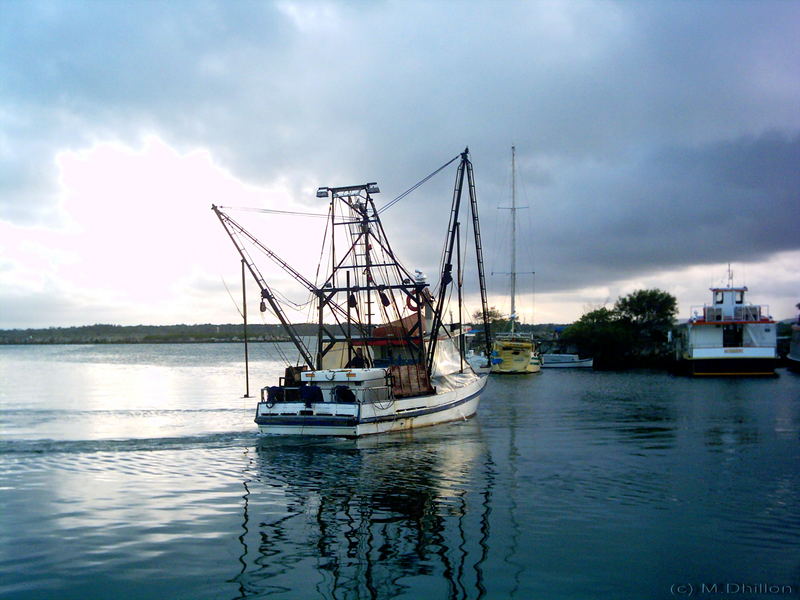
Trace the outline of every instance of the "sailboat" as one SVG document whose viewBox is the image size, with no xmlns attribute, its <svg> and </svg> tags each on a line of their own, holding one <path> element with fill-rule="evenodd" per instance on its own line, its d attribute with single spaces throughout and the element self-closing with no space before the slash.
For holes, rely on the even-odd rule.
<svg viewBox="0 0 800 600">
<path fill-rule="evenodd" d="M 354 437 L 409 429 L 472 417 L 476 412 L 487 377 L 477 375 L 464 359 L 461 323 L 444 324 L 443 319 L 453 287 L 461 285 L 460 205 L 466 177 L 485 327 L 489 328 L 477 203 L 472 166 L 467 149 L 460 156 L 436 298 L 422 272 L 412 273 L 399 262 L 387 238 L 373 196 L 380 192 L 376 183 L 317 189 L 317 197 L 329 199 L 328 225 L 323 245 L 328 251 L 331 269 L 319 285 L 311 282 L 231 218 L 221 207 L 211 206 L 261 290 L 261 311 L 271 308 L 301 356 L 296 366 L 289 366 L 276 383 L 262 387 L 254 420 L 263 434 Z M 253 249 L 262 253 L 306 287 L 316 300 L 317 318 L 316 348 L 312 351 L 291 322 L 250 254 Z"/>
<path fill-rule="evenodd" d="M 511 214 L 511 232 L 510 279 L 510 292 L 511 310 L 509 318 L 511 331 L 503 333 L 496 333 L 490 355 L 491 373 L 521 374 L 541 372 L 541 359 L 534 342 L 532 334 L 516 331 L 517 314 L 516 309 L 516 277 L 518 273 L 516 269 L 516 213 L 518 209 L 516 205 L 515 156 L 515 147 L 512 145 L 512 203 L 510 208 Z"/>
</svg>

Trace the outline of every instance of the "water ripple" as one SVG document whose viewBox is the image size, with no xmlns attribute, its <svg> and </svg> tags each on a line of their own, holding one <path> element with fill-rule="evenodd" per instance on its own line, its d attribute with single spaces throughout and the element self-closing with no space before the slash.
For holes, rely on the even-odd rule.
<svg viewBox="0 0 800 600">
<path fill-rule="evenodd" d="M 127 369 L 123 348 L 109 370 L 101 351 L 85 365 L 79 360 L 50 371 L 58 384 L 34 383 L 42 388 L 28 399 L 16 374 L 6 380 L 0 450 L 0 596 L 5 598 L 120 597 L 264 598 L 564 598 L 611 597 L 626 600 L 669 596 L 669 586 L 691 573 L 717 581 L 793 581 L 797 564 L 796 540 L 800 534 L 800 441 L 795 433 L 800 419 L 797 380 L 783 377 L 765 382 L 688 381 L 656 373 L 543 373 L 536 377 L 491 379 L 477 417 L 469 422 L 355 441 L 259 436 L 252 422 L 252 400 L 230 396 L 242 381 L 222 356 L 205 377 L 201 356 L 183 361 L 174 347 L 159 369 L 143 368 L 143 363 L 160 363 L 157 355 L 135 357 L 134 369 Z M 39 373 L 41 364 L 30 364 L 19 372 Z"/>
</svg>

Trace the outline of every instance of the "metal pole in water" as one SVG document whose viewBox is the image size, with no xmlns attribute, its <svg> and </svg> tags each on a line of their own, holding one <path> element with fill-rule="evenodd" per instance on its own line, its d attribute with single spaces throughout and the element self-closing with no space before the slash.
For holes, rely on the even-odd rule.
<svg viewBox="0 0 800 600">
<path fill-rule="evenodd" d="M 242 312 L 243 318 L 243 333 L 244 341 L 245 363 L 246 387 L 246 392 L 243 398 L 250 398 L 249 389 L 249 365 L 248 348 L 247 325 L 246 291 L 245 273 L 246 265 L 244 258 L 241 262 L 242 266 L 242 281 L 243 303 L 243 308 Z"/>
</svg>

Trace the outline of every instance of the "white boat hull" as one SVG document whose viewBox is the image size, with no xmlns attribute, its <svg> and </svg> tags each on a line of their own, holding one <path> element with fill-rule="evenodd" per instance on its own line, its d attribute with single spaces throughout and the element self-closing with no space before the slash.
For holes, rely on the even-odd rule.
<svg viewBox="0 0 800 600">
<path fill-rule="evenodd" d="M 593 368 L 593 358 L 580 359 L 577 355 L 549 355 L 545 354 L 542 358 L 542 368 Z"/>
<path fill-rule="evenodd" d="M 457 420 L 465 420 L 473 416 L 477 410 L 482 392 L 486 384 L 487 377 L 474 377 L 470 382 L 463 386 L 439 393 L 372 403 L 339 404 L 331 402 L 319 402 L 309 405 L 302 402 L 284 402 L 270 406 L 264 402 L 259 403 L 255 420 L 262 434 L 279 435 L 329 436 L 352 438 L 424 427 Z"/>
<path fill-rule="evenodd" d="M 568 362 L 558 363 L 546 363 L 542 364 L 542 368 L 589 368 L 589 369 L 593 368 L 593 359 L 583 359 L 581 360 Z"/>
</svg>

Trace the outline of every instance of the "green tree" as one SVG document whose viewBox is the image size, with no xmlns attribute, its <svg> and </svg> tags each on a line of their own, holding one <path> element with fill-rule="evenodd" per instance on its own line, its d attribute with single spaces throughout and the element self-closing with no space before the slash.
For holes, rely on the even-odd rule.
<svg viewBox="0 0 800 600">
<path fill-rule="evenodd" d="M 494 321 L 503 319 L 502 313 L 494 305 L 488 309 L 488 317 L 490 321 Z M 481 310 L 473 312 L 473 319 L 475 322 L 482 323 L 483 321 L 483 315 Z"/>
<path fill-rule="evenodd" d="M 492 336 L 499 331 L 504 331 L 509 329 L 508 320 L 503 318 L 503 314 L 494 305 L 488 309 L 487 314 L 491 329 Z M 484 324 L 482 311 L 478 310 L 473 313 L 473 324 L 480 328 L 472 343 L 472 348 L 483 348 L 485 341 L 485 334 L 483 330 L 483 324 Z"/>
<path fill-rule="evenodd" d="M 625 320 L 632 324 L 636 331 L 647 338 L 651 342 L 666 342 L 668 333 L 671 329 L 677 314 L 677 301 L 675 297 L 668 293 L 659 289 L 648 289 L 636 291 L 624 297 L 619 298 L 615 304 L 614 309 L 620 319 Z"/>
<path fill-rule="evenodd" d="M 580 355 L 592 355 L 598 368 L 616 368 L 657 363 L 668 357 L 667 338 L 677 313 L 677 301 L 674 296 L 658 289 L 636 291 L 619 298 L 612 309 L 603 307 L 587 313 L 562 333 L 561 341 L 578 349 Z"/>
<path fill-rule="evenodd" d="M 487 314 L 493 333 L 510 329 L 509 320 L 504 318 L 503 314 L 494 305 L 488 309 Z M 474 322 L 480 325 L 483 325 L 483 320 L 482 311 L 474 311 L 473 316 Z"/>
<path fill-rule="evenodd" d="M 618 313 L 614 310 L 603 307 L 586 313 L 577 321 L 564 330 L 560 338 L 561 343 L 575 347 L 581 356 L 593 356 L 596 368 L 620 368 L 627 363 L 633 343 L 632 329 L 620 320 Z"/>
</svg>

